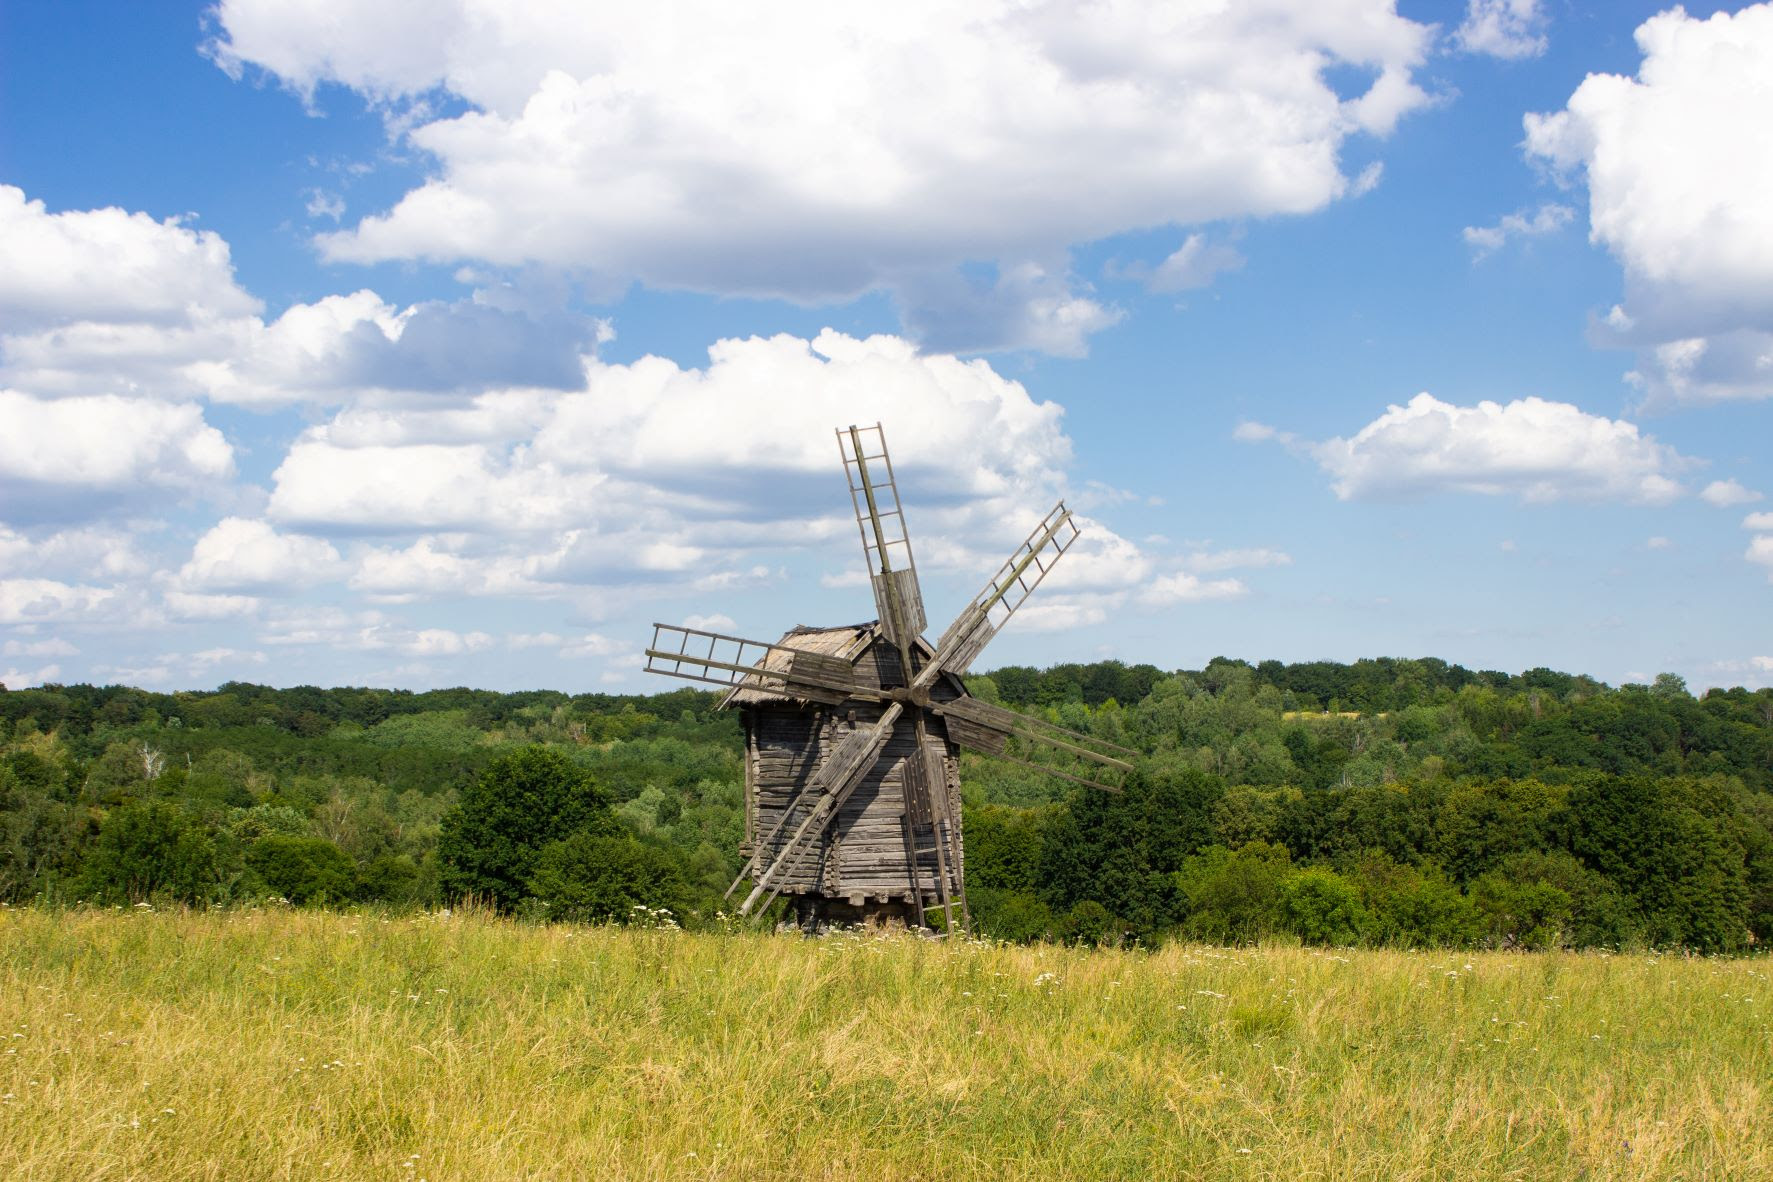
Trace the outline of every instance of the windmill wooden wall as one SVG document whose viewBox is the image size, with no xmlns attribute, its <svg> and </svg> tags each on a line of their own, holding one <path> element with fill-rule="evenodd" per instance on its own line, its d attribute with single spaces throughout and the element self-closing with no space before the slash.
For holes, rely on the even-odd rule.
<svg viewBox="0 0 1773 1182">
<path fill-rule="evenodd" d="M 868 912 L 884 905 L 912 903 L 913 886 L 904 827 L 906 761 L 917 744 L 913 726 L 901 724 L 821 840 L 806 843 L 804 851 L 778 878 L 783 894 L 808 896 Z M 794 815 L 765 852 L 764 864 L 771 862 L 815 799 L 805 792 L 825 758 L 850 732 L 871 727 L 882 715 L 881 705 L 858 701 L 831 707 L 748 686 L 732 692 L 723 704 L 740 709 L 747 737 L 746 786 L 746 839 L 741 855 L 749 858 L 791 807 Z M 798 629 L 782 638 L 781 645 L 844 659 L 865 686 L 902 685 L 898 654 L 873 625 L 829 629 Z M 950 743 L 941 719 L 930 716 L 925 739 L 939 763 L 954 829 L 949 847 L 949 893 L 959 895 L 962 881 L 958 749 Z M 916 887 L 928 907 L 939 902 L 936 836 L 927 826 L 912 836 L 918 848 Z M 960 688 L 944 677 L 930 691 L 936 701 L 950 701 L 960 696 Z"/>
</svg>

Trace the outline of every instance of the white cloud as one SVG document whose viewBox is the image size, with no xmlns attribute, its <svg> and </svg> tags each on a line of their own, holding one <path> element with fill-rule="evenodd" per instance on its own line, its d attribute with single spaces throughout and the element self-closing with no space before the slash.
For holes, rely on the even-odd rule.
<svg viewBox="0 0 1773 1182">
<path fill-rule="evenodd" d="M 332 444 L 319 432 L 292 446 L 273 476 L 274 486 L 267 511 L 273 520 L 299 527 L 364 529 L 390 532 L 456 529 L 534 529 L 564 523 L 585 501 L 545 466 L 532 466 L 487 445 L 382 447 L 343 448 Z M 576 490 L 587 494 L 595 481 Z"/>
<path fill-rule="evenodd" d="M 1155 579 L 1140 591 L 1138 598 L 1147 606 L 1160 607 L 1183 603 L 1190 603 L 1239 598 L 1248 594 L 1248 588 L 1241 580 L 1233 578 L 1206 580 L 1188 572 L 1178 572 Z"/>
<path fill-rule="evenodd" d="M 606 327 L 598 320 L 561 312 L 565 290 L 545 282 L 489 284 L 464 301 L 424 303 L 398 310 L 367 290 L 291 306 L 270 323 L 262 319 L 259 302 L 235 284 L 228 244 L 214 233 L 115 209 L 53 213 L 15 188 L 0 185 L 0 385 L 36 398 L 87 398 L 104 395 L 185 403 L 194 397 L 264 407 L 307 401 L 331 405 L 380 394 L 421 391 L 430 397 L 510 386 L 556 389 L 579 385 L 582 354 L 592 351 Z"/>
<path fill-rule="evenodd" d="M 455 656 L 484 650 L 494 644 L 494 638 L 485 632 L 473 631 L 465 633 L 439 628 L 426 628 L 410 634 L 401 633 L 384 641 L 407 655 L 424 657 Z M 376 633 L 376 640 L 383 640 L 382 634 Z"/>
<path fill-rule="evenodd" d="M 1769 581 L 1773 583 L 1773 534 L 1759 534 L 1752 539 L 1744 557 L 1750 562 L 1767 567 Z"/>
<path fill-rule="evenodd" d="M 234 474 L 233 449 L 219 431 L 207 423 L 197 404 L 144 402 L 111 395 L 43 400 L 11 390 L 0 390 L 0 419 L 9 425 L 0 435 L 0 491 L 15 522 L 23 516 L 44 516 L 78 504 L 83 493 L 112 498 L 125 493 L 136 495 L 145 489 L 190 493 L 215 491 Z"/>
<path fill-rule="evenodd" d="M 1673 544 L 1670 539 L 1664 536 L 1657 535 L 1649 537 L 1645 543 L 1647 549 L 1656 550 L 1667 549 Z"/>
<path fill-rule="evenodd" d="M 1154 292 L 1171 292 L 1207 287 L 1219 274 L 1241 268 L 1245 261 L 1241 253 L 1229 245 L 1208 243 L 1202 234 L 1189 235 L 1180 248 L 1165 259 L 1152 273 L 1148 286 Z"/>
<path fill-rule="evenodd" d="M 1657 344 L 1642 351 L 1636 368 L 1626 374 L 1627 381 L 1644 392 L 1649 405 L 1704 404 L 1765 397 L 1773 387 L 1773 332 L 1737 328 L 1702 337 L 1689 337 Z M 1636 324 L 1623 315 L 1611 322 L 1624 328 L 1627 336 Z"/>
<path fill-rule="evenodd" d="M 322 539 L 277 533 L 268 522 L 227 516 L 204 534 L 194 545 L 192 555 L 177 575 L 182 588 L 199 592 L 249 593 L 259 595 L 288 594 L 327 581 L 338 574 L 341 562 L 337 549 Z"/>
<path fill-rule="evenodd" d="M 1550 45 L 1544 32 L 1549 20 L 1537 0 L 1468 0 L 1465 19 L 1452 35 L 1454 44 L 1465 52 L 1490 55 L 1508 60 L 1518 60 L 1542 55 Z"/>
<path fill-rule="evenodd" d="M 1111 611 L 1119 606 L 1120 597 L 1052 596 L 1033 601 L 1019 611 L 1008 626 L 1014 630 L 1026 633 L 1059 632 L 1098 625 L 1106 621 Z"/>
<path fill-rule="evenodd" d="M 0 578 L 0 624 L 57 624 L 113 617 L 120 606 L 121 598 L 115 589 L 86 585 L 70 584 L 48 579 L 20 578 Z"/>
<path fill-rule="evenodd" d="M 1529 216 L 1524 210 L 1504 216 L 1496 225 L 1487 227 L 1465 227 L 1461 233 L 1465 241 L 1472 249 L 1474 261 L 1481 260 L 1502 247 L 1511 238 L 1545 236 L 1559 231 L 1570 223 L 1576 213 L 1571 207 L 1554 203 L 1543 203 Z"/>
<path fill-rule="evenodd" d="M 1220 274 L 1240 269 L 1246 260 L 1237 249 L 1229 244 L 1212 242 L 1204 233 L 1191 233 L 1182 245 L 1154 268 L 1144 263 L 1110 269 L 1110 275 L 1142 281 L 1149 291 L 1165 293 L 1197 289 L 1209 286 Z"/>
<path fill-rule="evenodd" d="M 1747 515 L 1742 522 L 1743 528 L 1751 530 L 1761 530 L 1773 532 L 1773 512 L 1759 512 Z"/>
<path fill-rule="evenodd" d="M 260 600 L 254 596 L 198 593 L 169 589 L 162 596 L 167 611 L 174 619 L 188 621 L 211 621 L 249 617 L 255 615 L 260 607 Z"/>
<path fill-rule="evenodd" d="M 1605 342 L 1642 351 L 1634 377 L 1651 405 L 1773 396 L 1773 207 L 1764 196 L 1773 189 L 1773 62 L 1773 6 L 1763 4 L 1699 20 L 1677 7 L 1648 19 L 1635 33 L 1643 59 L 1636 78 L 1590 74 L 1561 111 L 1525 116 L 1528 157 L 1587 181 L 1591 240 L 1607 248 L 1625 268 L 1626 300 L 1594 330 Z"/>
<path fill-rule="evenodd" d="M 0 684 L 9 690 L 20 690 L 56 681 L 61 676 L 61 666 L 54 664 L 49 664 L 29 673 L 16 667 L 9 668 L 0 673 Z"/>
<path fill-rule="evenodd" d="M 49 214 L 42 201 L 30 201 L 17 187 L 0 185 L 0 325 L 5 336 L 92 320 L 138 323 L 172 327 L 188 324 L 195 308 L 225 315 L 251 315 L 259 304 L 235 284 L 228 245 L 216 232 L 188 230 L 175 219 L 160 220 L 115 208 Z"/>
<path fill-rule="evenodd" d="M 1399 118 L 1428 101 L 1411 76 L 1427 52 L 1431 28 L 1398 17 L 1390 0 L 1154 6 L 1118 0 L 1086 8 L 997 2 L 911 7 L 794 3 L 741 10 L 717 3 L 586 8 L 464 0 L 408 6 L 227 0 L 217 11 L 222 32 L 211 52 L 226 69 L 260 66 L 300 92 L 337 81 L 391 112 L 391 126 L 438 162 L 434 175 L 387 211 L 319 239 L 333 260 L 431 259 L 565 267 L 599 277 L 615 291 L 633 279 L 655 287 L 822 302 L 888 289 L 905 305 L 907 326 L 940 329 L 963 263 L 987 263 L 1002 276 L 1064 276 L 1068 248 L 1128 230 L 1318 210 L 1352 189 L 1338 162 L 1350 136 L 1389 134 Z M 939 348 L 1019 347 L 1078 352 L 1084 335 L 1113 318 L 1066 278 L 977 289 L 979 341 L 931 340 Z M 439 88 L 466 101 L 468 111 L 440 118 L 423 101 Z M 1363 79 L 1341 97 L 1330 76 Z"/>
<path fill-rule="evenodd" d="M 1726 508 L 1757 502 L 1764 499 L 1762 493 L 1747 488 L 1733 478 L 1710 482 L 1699 494 L 1700 498 L 1715 507 Z"/>
<path fill-rule="evenodd" d="M 264 665 L 269 661 L 265 653 L 255 650 L 242 650 L 225 647 L 215 647 L 190 654 L 188 660 L 193 666 L 201 668 L 224 664 L 237 665 L 241 664 Z"/>
<path fill-rule="evenodd" d="M 694 630 L 719 632 L 731 635 L 736 629 L 738 624 L 730 617 L 720 612 L 706 615 L 694 614 L 685 617 L 682 626 Z"/>
<path fill-rule="evenodd" d="M 58 637 L 54 637 L 41 641 L 30 641 L 8 640 L 0 648 L 0 654 L 9 657 L 29 656 L 33 657 L 76 656 L 80 650 L 70 643 Z"/>
<path fill-rule="evenodd" d="M 548 564 L 548 556 L 498 554 L 482 555 L 462 552 L 468 538 L 459 534 L 452 537 L 422 537 L 404 549 L 371 549 L 362 554 L 348 584 L 352 589 L 365 592 L 376 602 L 407 602 L 420 597 L 453 594 L 481 596 L 543 594 L 559 588 L 537 580 L 534 575 Z"/>
<path fill-rule="evenodd" d="M 543 401 L 484 398 L 447 419 L 349 412 L 304 434 L 274 473 L 267 514 L 272 522 L 304 529 L 423 534 L 458 531 L 507 540 L 532 561 L 505 573 L 558 583 L 609 573 L 701 572 L 711 551 L 822 538 L 847 528 L 832 424 L 886 422 L 907 492 L 936 507 L 921 518 L 917 543 L 974 519 L 998 526 L 1009 510 L 1049 504 L 1070 453 L 1056 404 L 1039 403 L 984 362 L 919 352 L 909 341 L 889 335 L 858 339 L 827 330 L 811 341 L 785 336 L 718 341 L 700 370 L 649 355 L 625 366 L 588 361 L 582 389 Z M 364 557 L 355 585 L 388 594 L 470 586 L 492 576 L 471 570 L 459 549 L 428 542 Z"/>
<path fill-rule="evenodd" d="M 1577 500 L 1661 504 L 1684 493 L 1674 475 L 1692 463 L 1628 422 L 1588 414 L 1573 405 L 1530 397 L 1503 404 L 1483 400 L 1474 407 L 1453 406 L 1422 392 L 1404 406 L 1393 406 L 1351 438 L 1335 438 L 1311 446 L 1310 453 L 1333 480 L 1333 488 L 1340 499 L 1381 499 L 1449 492 L 1515 496 L 1526 502 Z"/>
<path fill-rule="evenodd" d="M 55 578 L 96 579 L 131 577 L 147 573 L 151 568 L 150 560 L 137 549 L 135 536 L 124 531 L 100 527 L 82 527 L 50 531 L 22 532 L 0 521 L 0 568 L 16 576 L 39 575 Z"/>
<path fill-rule="evenodd" d="M 626 641 L 613 639 L 597 633 L 587 633 L 565 644 L 560 651 L 560 656 L 568 658 L 612 658 L 627 654 L 633 654 L 633 658 L 638 664 L 639 656 L 633 645 Z"/>
</svg>

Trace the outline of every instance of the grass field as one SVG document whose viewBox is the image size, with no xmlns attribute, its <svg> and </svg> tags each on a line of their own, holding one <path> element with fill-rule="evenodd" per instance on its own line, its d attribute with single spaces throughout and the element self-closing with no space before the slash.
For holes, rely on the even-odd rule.
<svg viewBox="0 0 1773 1182">
<path fill-rule="evenodd" d="M 524 926 L 472 915 L 391 917 L 272 911 L 173 914 L 0 910 L 0 1179 L 743 1179 L 1058 1178 L 1489 1179 L 1773 1178 L 1773 963 L 1757 960 L 1170 947 L 1153 954 L 935 943 L 898 936 L 787 937 Z"/>
</svg>

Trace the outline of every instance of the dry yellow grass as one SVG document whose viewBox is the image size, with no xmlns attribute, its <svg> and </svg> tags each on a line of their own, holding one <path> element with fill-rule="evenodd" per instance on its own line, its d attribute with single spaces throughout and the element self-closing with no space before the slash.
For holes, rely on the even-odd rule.
<svg viewBox="0 0 1773 1182">
<path fill-rule="evenodd" d="M 789 937 L 521 926 L 484 917 L 264 912 L 167 913 L 0 911 L 0 1176 L 9 1179 L 901 1179 L 1209 1178 L 1220 1179 L 1773 1179 L 1773 1000 L 1767 961 L 1173 947 L 1151 954 L 933 943 L 904 937 Z"/>
</svg>

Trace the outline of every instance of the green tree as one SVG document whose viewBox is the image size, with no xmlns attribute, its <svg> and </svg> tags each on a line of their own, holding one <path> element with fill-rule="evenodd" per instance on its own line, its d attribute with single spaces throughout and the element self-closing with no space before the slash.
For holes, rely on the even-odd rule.
<svg viewBox="0 0 1773 1182">
<path fill-rule="evenodd" d="M 542 848 L 582 831 L 603 836 L 615 832 L 608 794 L 585 769 L 557 750 L 533 745 L 497 758 L 462 794 L 459 804 L 444 817 L 438 843 L 442 887 L 446 898 L 476 897 L 507 909 L 515 906 L 526 894 Z"/>
<path fill-rule="evenodd" d="M 116 903 L 139 902 L 159 895 L 190 903 L 218 895 L 220 878 L 216 848 L 208 836 L 177 804 L 152 799 L 116 809 L 106 816 L 82 873 L 81 893 L 98 901 Z"/>
</svg>

